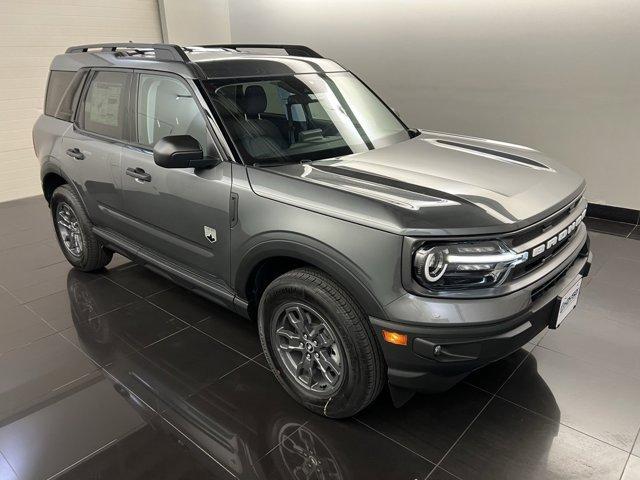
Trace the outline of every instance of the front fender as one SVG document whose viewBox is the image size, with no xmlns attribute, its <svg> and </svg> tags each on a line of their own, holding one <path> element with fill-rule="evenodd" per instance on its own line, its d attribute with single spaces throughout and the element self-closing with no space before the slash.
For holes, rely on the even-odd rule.
<svg viewBox="0 0 640 480">
<path fill-rule="evenodd" d="M 259 263 L 272 257 L 289 257 L 311 265 L 325 272 L 349 292 L 369 316 L 381 316 L 387 318 L 383 308 L 369 287 L 366 280 L 367 276 L 361 267 L 342 254 L 331 247 L 313 238 L 294 233 L 269 232 L 254 238 L 250 246 L 240 253 L 241 260 L 237 266 L 233 282 L 235 290 L 240 295 L 244 295 L 252 272 Z"/>
</svg>

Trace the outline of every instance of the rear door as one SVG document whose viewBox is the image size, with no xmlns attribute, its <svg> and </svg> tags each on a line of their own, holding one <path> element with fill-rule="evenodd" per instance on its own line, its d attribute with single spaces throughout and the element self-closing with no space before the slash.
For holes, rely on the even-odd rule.
<svg viewBox="0 0 640 480">
<path fill-rule="evenodd" d="M 63 139 L 63 151 L 72 167 L 74 180 L 82 193 L 91 218 L 97 224 L 120 230 L 124 227 L 117 214 L 122 209 L 121 180 L 121 167 L 123 147 L 124 143 L 129 141 L 129 100 L 132 76 L 132 71 L 110 69 L 92 71 L 86 84 L 76 114 L 74 125 L 68 131 Z"/>
<path fill-rule="evenodd" d="M 215 167 L 206 169 L 183 168 L 169 169 L 155 165 L 153 157 L 153 147 L 158 140 L 168 135 L 191 135 L 200 143 L 205 154 L 218 155 L 196 90 L 183 79 L 168 73 L 136 72 L 133 85 L 133 99 L 132 142 L 124 148 L 122 170 L 123 210 L 129 224 L 127 235 L 150 249 L 182 264 L 217 283 L 227 281 L 229 266 L 229 211 L 231 184 L 231 164 L 223 161 Z"/>
</svg>

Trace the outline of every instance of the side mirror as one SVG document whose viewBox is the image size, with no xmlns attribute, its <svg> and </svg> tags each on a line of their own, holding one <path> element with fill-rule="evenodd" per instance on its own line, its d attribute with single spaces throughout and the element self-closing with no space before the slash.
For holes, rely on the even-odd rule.
<svg viewBox="0 0 640 480">
<path fill-rule="evenodd" d="M 156 143 L 153 150 L 154 162 L 158 165 L 165 168 L 203 168 L 212 167 L 221 162 L 219 158 L 204 157 L 202 149 L 198 141 L 190 135 L 165 136 Z"/>
</svg>

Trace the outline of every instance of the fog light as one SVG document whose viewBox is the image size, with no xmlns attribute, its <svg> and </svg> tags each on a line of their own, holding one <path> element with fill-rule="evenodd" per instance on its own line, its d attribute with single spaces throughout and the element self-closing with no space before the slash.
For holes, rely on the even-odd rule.
<svg viewBox="0 0 640 480">
<path fill-rule="evenodd" d="M 408 342 L 408 338 L 406 334 L 401 334 L 401 333 L 384 330 L 382 330 L 383 337 L 386 342 L 393 344 L 402 346 L 406 346 Z"/>
</svg>

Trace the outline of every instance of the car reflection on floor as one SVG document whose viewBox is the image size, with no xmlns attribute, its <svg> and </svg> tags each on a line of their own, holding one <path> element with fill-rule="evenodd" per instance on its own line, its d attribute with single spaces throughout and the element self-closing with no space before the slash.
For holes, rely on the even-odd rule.
<svg viewBox="0 0 640 480">
<path fill-rule="evenodd" d="M 97 293 L 92 290 L 85 274 L 71 270 L 67 282 L 72 316 L 80 347 L 101 366 L 117 392 L 129 402 L 155 432 L 155 440 L 171 451 L 167 444 L 173 443 L 177 451 L 192 458 L 187 471 L 176 471 L 175 451 L 161 460 L 172 473 L 170 478 L 199 478 L 206 473 L 206 477 L 221 478 L 277 479 L 426 478 L 438 459 L 424 459 L 380 435 L 380 440 L 389 444 L 383 451 L 371 446 L 372 429 L 364 424 L 369 416 L 396 421 L 401 425 L 409 419 L 417 432 L 435 436 L 433 443 L 438 443 L 439 430 L 447 420 L 447 406 L 440 404 L 438 397 L 418 396 L 402 409 L 395 410 L 384 396 L 364 414 L 364 420 L 336 421 L 324 419 L 308 412 L 290 400 L 264 367 L 253 361 L 245 362 L 201 388 L 194 388 L 190 381 L 199 365 L 197 352 L 188 360 L 176 355 L 159 355 L 146 348 L 136 348 L 128 322 L 114 322 L 111 315 L 94 315 Z M 528 454 L 522 467 L 530 469 L 546 465 L 547 456 L 558 430 L 556 423 L 553 428 L 518 437 L 528 444 L 517 447 Z M 556 422 L 560 414 L 552 394 L 540 377 L 536 375 L 536 384 L 531 386 L 547 405 L 547 412 Z M 133 439 L 129 448 L 125 439 L 121 444 L 119 456 L 129 458 L 118 462 L 124 465 L 135 464 L 142 449 L 136 449 Z M 495 430 L 480 431 L 478 440 L 500 450 L 506 439 L 495 437 Z M 122 478 L 139 478 L 131 468 L 122 468 Z M 483 445 L 477 444 L 468 455 L 483 455 Z M 188 350 L 198 349 L 195 345 L 184 344 L 173 347 Z M 96 464 L 90 474 L 99 475 L 101 467 Z M 412 418 L 425 407 L 419 403 L 428 405 L 420 418 Z M 103 467 L 113 474 L 113 463 Z M 158 442 L 158 434 L 166 440 Z"/>
<path fill-rule="evenodd" d="M 220 466 L 234 475 L 250 478 L 267 478 L 264 471 L 255 470 L 259 461 L 249 443 L 256 444 L 256 438 L 265 434 L 264 445 L 279 444 L 283 466 L 295 478 L 313 478 L 342 479 L 338 463 L 333 457 L 331 451 L 310 429 L 304 428 L 305 418 L 283 415 L 276 418 L 260 418 L 260 412 L 243 412 L 213 391 L 191 398 L 185 397 L 179 369 L 166 362 L 155 363 L 142 354 L 132 354 L 121 347 L 127 341 L 126 330 L 114 331 L 106 316 L 92 318 L 92 293 L 87 289 L 78 272 L 72 270 L 69 274 L 68 289 L 73 320 L 80 340 L 88 353 L 102 359 L 110 357 L 117 370 L 106 368 L 117 392 L 129 401 L 149 423 L 163 430 L 182 445 L 205 452 L 212 462 L 214 473 Z"/>
</svg>

